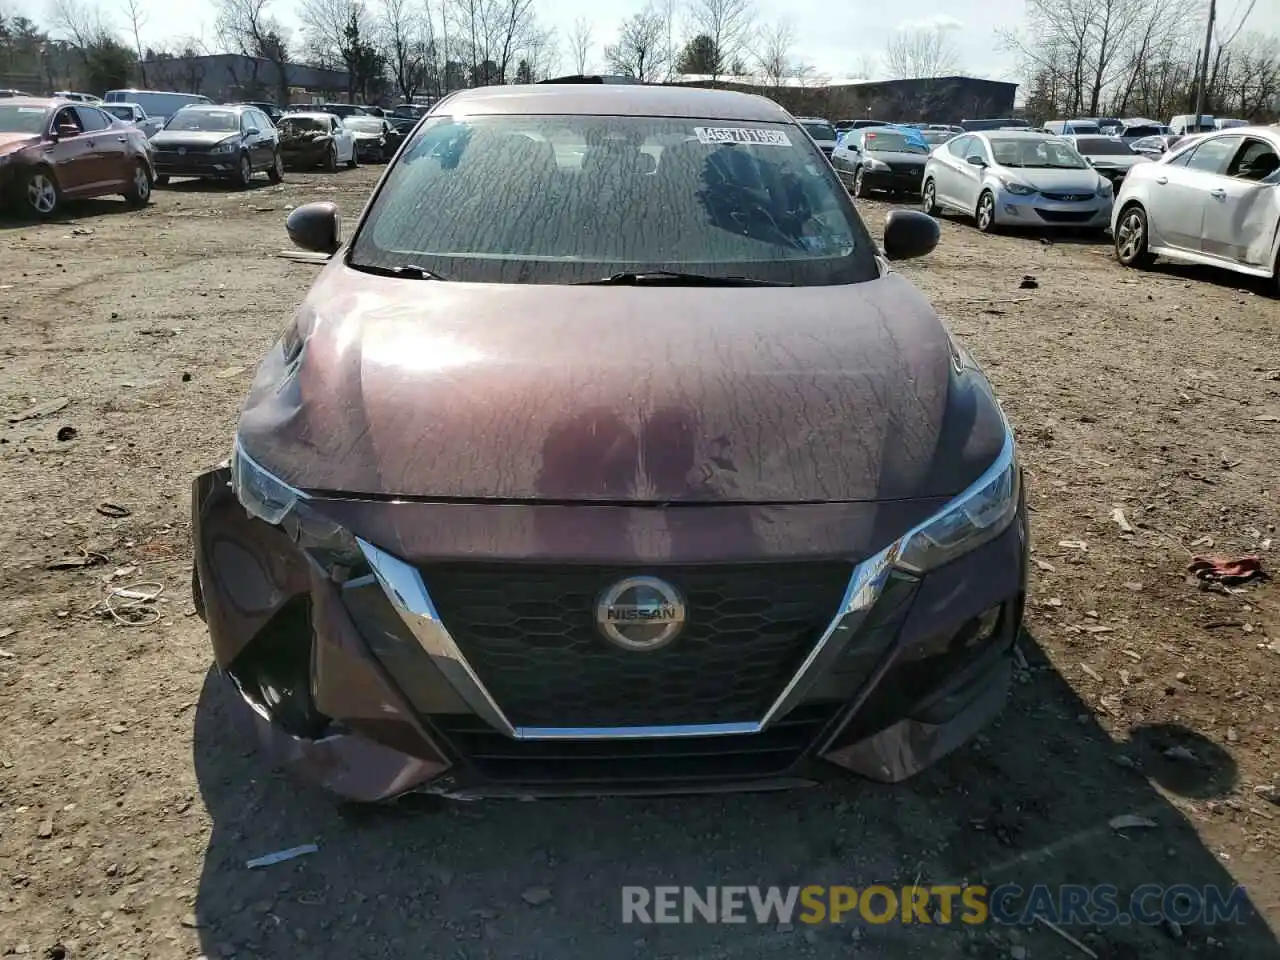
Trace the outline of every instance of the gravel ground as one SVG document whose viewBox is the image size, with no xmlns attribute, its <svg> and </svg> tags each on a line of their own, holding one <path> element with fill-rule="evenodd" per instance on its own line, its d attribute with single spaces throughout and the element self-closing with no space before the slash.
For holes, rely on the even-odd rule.
<svg viewBox="0 0 1280 960">
<path fill-rule="evenodd" d="M 842 777 L 801 792 L 688 798 L 465 804 L 411 800 L 391 808 L 349 810 L 273 772 L 237 733 L 189 596 L 188 489 L 193 474 L 225 456 L 252 368 L 302 296 L 316 268 L 280 258 L 285 210 L 308 199 L 333 199 L 354 218 L 380 171 L 300 175 L 244 193 L 179 182 L 138 213 L 111 199 L 73 207 L 70 220 L 41 226 L 0 223 L 0 404 L 10 417 L 38 403 L 67 398 L 59 410 L 0 428 L 0 836 L 0 953 L 56 958 L 283 957 L 597 958 L 953 957 L 1076 958 L 1087 955 L 1043 927 L 622 925 L 622 884 L 1063 883 L 1113 884 L 1123 893 L 1142 883 L 1246 884 L 1251 905 L 1241 923 L 1070 928 L 1099 958 L 1277 957 L 1280 891 L 1277 863 L 1280 772 L 1280 598 L 1272 581 L 1229 595 L 1198 590 L 1183 572 L 1191 553 L 1258 554 L 1273 567 L 1280 502 L 1280 306 L 1259 282 L 1165 265 L 1145 274 L 1121 270 L 1103 244 L 978 235 L 971 225 L 946 221 L 938 252 L 901 269 L 924 289 L 997 383 L 1028 465 L 1035 564 L 1023 670 L 1005 714 L 974 744 L 909 783 L 891 788 Z M 154 625 L 118 624 L 101 603 L 110 583 L 163 585 Z M 312 841 L 319 853 L 251 873 L 245 859 Z M 1117 814 L 1140 814 L 1158 825 L 1122 836 L 1107 825 Z M 101 555 L 106 563 L 48 571 L 51 560 Z M 862 205 L 875 231 L 889 207 Z M 104 516 L 102 503 L 124 506 L 128 516 Z M 1195 759 L 1164 756 L 1181 746 Z"/>
</svg>

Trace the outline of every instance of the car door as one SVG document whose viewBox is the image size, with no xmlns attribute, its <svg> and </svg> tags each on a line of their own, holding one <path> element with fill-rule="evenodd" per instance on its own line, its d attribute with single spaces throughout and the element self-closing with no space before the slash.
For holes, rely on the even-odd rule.
<svg viewBox="0 0 1280 960">
<path fill-rule="evenodd" d="M 964 211 L 971 212 L 975 210 L 986 170 L 991 165 L 991 156 L 984 139 L 975 136 L 971 138 L 965 152 L 963 162 L 958 165 L 956 194 L 957 206 Z"/>
<path fill-rule="evenodd" d="M 861 147 L 861 133 L 856 131 L 848 131 L 839 138 L 832 154 L 832 164 L 841 180 L 847 184 L 852 183 Z"/>
<path fill-rule="evenodd" d="M 1220 136 L 1203 140 L 1164 163 L 1154 177 L 1147 211 L 1151 236 L 1170 246 L 1193 252 L 1204 252 L 1203 230 L 1211 193 L 1222 191 L 1227 167 L 1241 145 L 1243 138 L 1239 136 Z"/>
<path fill-rule="evenodd" d="M 953 207 L 960 207 L 958 197 L 960 178 L 959 166 L 964 163 L 964 158 L 974 139 L 972 136 L 960 136 L 947 143 L 937 154 L 939 160 L 935 175 L 935 187 L 937 199 L 943 204 Z"/>
<path fill-rule="evenodd" d="M 1276 197 L 1280 189 L 1280 158 L 1275 147 L 1261 138 L 1246 136 L 1225 169 L 1225 174 L 1210 188 L 1202 228 L 1202 252 L 1254 267 L 1270 266 L 1271 245 L 1276 231 Z"/>
<path fill-rule="evenodd" d="M 346 127 L 341 117 L 334 117 L 335 141 L 338 145 L 338 156 L 339 162 L 348 162 L 353 158 L 354 150 L 354 139 L 352 134 Z"/>
<path fill-rule="evenodd" d="M 66 194 L 80 193 L 99 178 L 97 170 L 98 159 L 93 151 L 73 107 L 68 106 L 56 111 L 50 129 L 55 139 L 45 155 L 52 161 L 59 186 Z"/>
<path fill-rule="evenodd" d="M 87 105 L 78 105 L 73 108 L 81 125 L 89 154 L 93 157 L 93 181 L 84 183 L 84 190 L 103 190 L 117 187 L 129 180 L 131 174 L 127 135 L 124 130 L 113 126 L 111 118 L 101 110 Z"/>
</svg>

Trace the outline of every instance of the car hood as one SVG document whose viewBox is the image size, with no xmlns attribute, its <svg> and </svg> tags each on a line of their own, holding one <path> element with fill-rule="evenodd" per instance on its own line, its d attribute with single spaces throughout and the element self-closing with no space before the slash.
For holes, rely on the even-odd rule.
<svg viewBox="0 0 1280 960">
<path fill-rule="evenodd" d="M 152 143 L 157 146 L 185 146 L 208 147 L 236 137 L 236 133 L 228 132 L 175 131 L 161 130 L 152 139 Z"/>
<path fill-rule="evenodd" d="M 376 140 L 381 138 L 383 134 L 376 132 L 350 130 L 351 133 L 354 139 L 361 140 L 367 139 L 370 140 Z"/>
<path fill-rule="evenodd" d="M 1151 162 L 1149 158 L 1137 153 L 1130 156 L 1122 155 L 1106 155 L 1092 156 L 1085 154 L 1086 158 L 1092 161 L 1096 168 L 1127 169 L 1139 163 Z"/>
<path fill-rule="evenodd" d="M 859 285 L 786 288 L 608 287 L 444 282 L 374 277 L 335 262 L 324 269 L 289 330 L 260 366 L 238 426 L 244 451 L 285 482 L 306 491 L 457 500 L 782 503 L 891 500 L 956 495 L 990 465 L 1005 440 L 1003 420 L 982 375 L 960 363 L 953 342 L 931 306 L 909 283 L 894 273 Z"/>
<path fill-rule="evenodd" d="M 924 166 L 929 158 L 929 154 L 921 154 L 899 151 L 869 151 L 867 155 L 871 158 L 878 159 L 897 167 Z"/>
<path fill-rule="evenodd" d="M 1091 167 L 1080 169 L 1014 168 L 998 167 L 999 174 L 1007 178 L 1025 183 L 1040 191 L 1063 192 L 1093 192 L 1099 187 L 1100 175 Z"/>
<path fill-rule="evenodd" d="M 18 132 L 0 132 L 0 156 L 15 153 L 27 147 L 37 144 L 41 136 Z"/>
</svg>

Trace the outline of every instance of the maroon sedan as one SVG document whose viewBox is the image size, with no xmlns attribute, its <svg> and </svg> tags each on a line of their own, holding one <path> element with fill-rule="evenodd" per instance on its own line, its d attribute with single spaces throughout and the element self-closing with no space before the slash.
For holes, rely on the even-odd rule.
<svg viewBox="0 0 1280 960">
<path fill-rule="evenodd" d="M 58 212 L 63 200 L 120 194 L 132 205 L 143 206 L 149 201 L 155 177 L 148 141 L 142 131 L 111 116 L 95 106 L 56 99 L 14 98 L 0 101 L 0 195 L 13 208 L 26 215 L 49 219 Z"/>
<path fill-rule="evenodd" d="M 342 796 L 371 801 L 414 790 L 461 796 L 688 791 L 807 783 L 832 764 L 890 782 L 907 777 L 971 737 L 1004 703 L 1026 585 L 1027 521 L 1012 433 L 985 377 L 891 260 L 928 254 L 938 241 L 938 224 L 917 211 L 894 211 L 878 248 L 821 152 L 791 116 L 767 99 L 732 92 L 629 85 L 557 85 L 471 89 L 445 98 L 420 122 L 346 239 L 333 203 L 300 206 L 287 223 L 297 245 L 332 255 L 291 324 L 261 364 L 241 414 L 231 460 L 193 484 L 196 605 L 208 623 L 216 661 L 275 757 Z"/>
</svg>

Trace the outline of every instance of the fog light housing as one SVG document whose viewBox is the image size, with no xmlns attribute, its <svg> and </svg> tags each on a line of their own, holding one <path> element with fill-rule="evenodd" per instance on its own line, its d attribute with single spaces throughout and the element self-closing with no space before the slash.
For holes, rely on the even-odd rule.
<svg viewBox="0 0 1280 960">
<path fill-rule="evenodd" d="M 977 647 L 989 641 L 996 633 L 999 627 L 1004 604 L 996 604 L 965 622 L 953 637 L 949 645 L 949 652 Z"/>
</svg>

